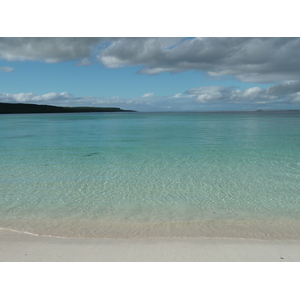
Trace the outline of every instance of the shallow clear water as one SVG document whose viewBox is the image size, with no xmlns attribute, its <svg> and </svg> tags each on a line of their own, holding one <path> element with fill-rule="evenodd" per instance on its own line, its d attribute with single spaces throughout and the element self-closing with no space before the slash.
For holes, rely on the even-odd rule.
<svg viewBox="0 0 300 300">
<path fill-rule="evenodd" d="M 109 113 L 0 115 L 0 228 L 43 235 L 93 237 L 188 236 L 207 236 L 273 238 L 300 238 L 300 112 L 226 112 L 204 113 Z"/>
</svg>

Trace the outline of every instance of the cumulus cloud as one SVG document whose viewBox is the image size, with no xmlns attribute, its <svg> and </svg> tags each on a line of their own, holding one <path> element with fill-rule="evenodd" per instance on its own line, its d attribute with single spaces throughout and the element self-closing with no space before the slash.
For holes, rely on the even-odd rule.
<svg viewBox="0 0 300 300">
<path fill-rule="evenodd" d="M 291 103 L 300 102 L 300 81 L 296 81 L 294 82 L 289 82 L 272 86 L 266 89 L 263 89 L 259 87 L 254 87 L 244 90 L 236 89 L 233 87 L 212 86 L 189 89 L 184 94 L 192 95 L 197 103 L 203 103 L 249 103 L 253 104 L 264 103 Z"/>
<path fill-rule="evenodd" d="M 68 92 L 56 93 L 53 92 L 41 95 L 33 93 L 26 93 L 12 94 L 4 93 L 0 94 L 0 102 L 19 103 L 28 103 L 45 104 L 63 106 L 94 106 L 117 107 L 142 111 L 165 111 L 188 110 L 196 110 L 221 106 L 224 103 L 235 105 L 235 108 L 241 108 L 241 105 L 252 106 L 273 104 L 286 105 L 285 107 L 292 107 L 292 105 L 300 106 L 300 81 L 295 81 L 276 85 L 263 89 L 259 87 L 254 87 L 244 90 L 238 89 L 234 87 L 210 86 L 201 87 L 190 89 L 185 92 L 167 96 L 157 96 L 152 93 L 148 93 L 136 98 L 104 97 L 76 97 Z"/>
<path fill-rule="evenodd" d="M 62 106 L 90 106 L 117 107 L 131 109 L 135 110 L 140 108 L 143 110 L 148 110 L 156 106 L 158 109 L 162 104 L 158 104 L 162 98 L 158 97 L 149 101 L 149 97 L 143 98 L 119 98 L 118 96 L 108 97 L 77 97 L 67 92 L 57 93 L 51 92 L 53 93 L 49 93 L 41 95 L 34 93 L 22 93 L 14 94 L 4 93 L 0 93 L 0 102 L 11 103 L 25 103 L 42 104 Z"/>
<path fill-rule="evenodd" d="M 114 41 L 107 47 L 98 55 L 98 59 L 107 67 L 111 68 L 115 68 L 122 67 L 128 65 L 139 65 L 146 64 L 150 63 L 152 59 L 155 60 L 160 59 L 162 63 L 165 59 L 163 50 L 172 49 L 174 46 L 181 39 L 175 38 L 121 38 Z M 120 50 L 123 48 L 123 51 Z"/>
<path fill-rule="evenodd" d="M 13 103 L 25 103 L 42 104 L 62 106 L 88 106 L 119 107 L 125 109 L 130 109 L 142 111 L 157 111 L 173 109 L 177 107 L 182 108 L 180 105 L 184 104 L 185 99 L 179 99 L 175 103 L 169 96 L 163 97 L 159 96 L 130 98 L 121 98 L 117 96 L 109 97 L 76 97 L 68 92 L 56 93 L 53 92 L 41 95 L 33 93 L 17 93 L 19 94 L 0 93 L 0 102 Z"/>
<path fill-rule="evenodd" d="M 52 63 L 70 60 L 76 60 L 85 58 L 91 56 L 93 48 L 104 40 L 103 38 L 90 38 L 86 37 L 78 38 L 73 37 L 69 38 L 60 37 L 54 38 L 50 37 L 44 38 L 39 37 L 31 38 L 25 38 L 27 37 L 19 38 L 14 37 L 12 38 L 5 37 L 0 39 L 0 58 L 9 61 L 22 61 L 26 60 L 47 62 Z"/>
<path fill-rule="evenodd" d="M 78 64 L 77 62 L 76 66 L 84 66 L 91 65 L 92 64 L 88 58 L 86 58 L 82 59 Z"/>
<path fill-rule="evenodd" d="M 70 94 L 66 92 L 58 93 L 51 92 L 53 93 L 48 93 L 43 95 L 39 95 L 34 93 L 22 93 L 14 94 L 4 93 L 0 93 L 0 102 L 19 103 L 35 103 L 48 104 L 58 102 L 60 103 L 67 100 L 74 100 L 79 99 Z"/>
<path fill-rule="evenodd" d="M 96 57 L 105 66 L 109 68 L 118 68 L 128 66 L 141 66 L 139 73 L 152 75 L 164 72 L 181 72 L 189 70 L 200 70 L 205 72 L 210 76 L 232 76 L 241 81 L 254 82 L 271 82 L 278 83 L 285 80 L 300 80 L 300 58 L 299 54 L 300 44 L 300 38 L 223 38 L 196 38 L 192 39 L 176 38 L 99 38 L 95 37 L 71 38 L 8 38 L 0 38 L 0 58 L 9 61 L 22 61 L 27 60 L 51 63 L 73 60 L 81 60 L 77 65 L 86 65 L 90 63 L 89 58 Z"/>
<path fill-rule="evenodd" d="M 143 95 L 141 96 L 143 97 L 153 97 L 154 95 L 154 93 L 147 93 Z"/>
<path fill-rule="evenodd" d="M 14 68 L 5 66 L 4 67 L 0 67 L 0 72 L 11 72 L 15 69 Z"/>
<path fill-rule="evenodd" d="M 111 42 L 111 44 L 98 54 L 98 58 L 105 66 L 111 68 L 122 67 L 128 65 L 140 65 L 142 67 L 139 73 L 144 74 L 158 74 L 164 72 L 180 72 L 188 70 L 201 70 L 206 72 L 211 76 L 233 76 L 239 80 L 251 82 L 276 82 L 284 80 L 300 80 L 300 56 L 298 55 L 300 46 L 300 38 L 203 38 L 187 39 L 174 41 L 172 46 L 167 47 L 164 38 L 123 38 Z"/>
</svg>

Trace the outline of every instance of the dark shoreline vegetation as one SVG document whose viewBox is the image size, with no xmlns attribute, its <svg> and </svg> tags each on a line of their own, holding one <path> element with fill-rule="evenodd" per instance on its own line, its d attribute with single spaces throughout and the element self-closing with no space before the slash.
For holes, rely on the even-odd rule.
<svg viewBox="0 0 300 300">
<path fill-rule="evenodd" d="M 0 114 L 16 114 L 39 113 L 69 113 L 92 112 L 136 112 L 133 110 L 124 110 L 119 108 L 113 107 L 63 107 L 48 105 L 29 104 L 19 103 L 0 103 Z"/>
</svg>

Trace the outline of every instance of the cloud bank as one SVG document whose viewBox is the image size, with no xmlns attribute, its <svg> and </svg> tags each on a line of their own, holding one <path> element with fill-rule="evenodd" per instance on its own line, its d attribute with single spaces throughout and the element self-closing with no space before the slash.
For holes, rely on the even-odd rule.
<svg viewBox="0 0 300 300">
<path fill-rule="evenodd" d="M 232 87 L 228 87 L 212 86 L 189 89 L 185 94 L 195 96 L 195 101 L 199 103 L 233 103 L 237 104 L 246 103 L 254 104 L 289 103 L 300 103 L 300 80 L 295 82 L 290 82 L 273 86 L 266 89 L 263 89 L 259 87 L 254 87 L 244 90 L 235 89 Z"/>
<path fill-rule="evenodd" d="M 40 61 L 50 63 L 55 63 L 63 61 L 83 59 L 92 56 L 93 48 L 104 40 L 103 38 L 88 38 L 84 37 L 80 38 L 66 38 L 60 37 L 54 38 L 50 37 L 44 38 L 39 37 L 33 38 L 11 38 L 5 37 L 0 39 L 0 59 L 11 61 L 23 61 L 27 60 L 32 61 Z"/>
<path fill-rule="evenodd" d="M 241 81 L 256 82 L 278 82 L 284 80 L 300 80 L 300 58 L 299 54 L 300 44 L 300 38 L 206 38 L 184 39 L 179 41 L 172 46 L 167 47 L 162 38 L 123 38 L 111 42 L 109 46 L 98 54 L 98 59 L 107 67 L 111 68 L 122 67 L 128 65 L 142 66 L 139 74 L 158 74 L 164 72 L 181 72 L 189 70 L 199 70 L 204 71 L 211 76 L 232 76 Z"/>
<path fill-rule="evenodd" d="M 108 68 L 119 68 L 127 66 L 141 66 L 139 73 L 152 75 L 167 72 L 183 72 L 189 70 L 197 70 L 206 72 L 210 76 L 232 76 L 241 81 L 263 83 L 278 83 L 284 80 L 300 80 L 300 58 L 299 54 L 300 44 L 300 38 L 195 38 L 119 38 L 63 38 L 0 38 L 0 59 L 10 61 L 22 61 L 27 60 L 54 63 L 65 61 L 79 61 L 78 65 L 90 65 L 89 58 L 97 58 L 99 62 Z"/>
<path fill-rule="evenodd" d="M 200 110 L 204 108 L 216 107 L 221 104 L 226 103 L 242 108 L 246 105 L 256 107 L 266 107 L 270 104 L 285 105 L 300 107 L 300 80 L 272 86 L 266 89 L 255 87 L 244 90 L 237 89 L 233 87 L 212 86 L 193 88 L 182 93 L 178 93 L 174 95 L 166 96 L 157 96 L 152 93 L 148 93 L 136 98 L 128 98 L 112 97 L 108 98 L 102 97 L 76 97 L 68 92 L 56 93 L 48 93 L 43 95 L 39 95 L 34 93 L 26 93 L 12 94 L 4 93 L 0 94 L 0 102 L 21 103 L 28 103 L 45 104 L 63 106 L 95 106 L 118 107 L 126 109 L 132 109 L 142 111 L 165 111 L 188 110 Z"/>
<path fill-rule="evenodd" d="M 120 68 L 128 66 L 140 66 L 139 74 L 155 75 L 165 72 L 182 72 L 190 70 L 204 71 L 210 76 L 231 76 L 241 81 L 254 82 L 253 87 L 246 89 L 240 89 L 236 87 L 210 86 L 195 87 L 173 95 L 159 96 L 146 90 L 144 94 L 136 98 L 106 97 L 77 97 L 67 92 L 40 95 L 32 93 L 6 94 L 0 94 L 0 102 L 12 102 L 35 103 L 68 106 L 114 106 L 123 108 L 149 111 L 158 110 L 195 110 L 226 103 L 239 106 L 243 105 L 264 106 L 271 104 L 284 104 L 299 107 L 300 103 L 300 38 L 97 38 L 0 38 L 0 59 L 8 61 L 38 61 L 48 63 L 58 63 L 64 61 L 76 61 L 75 66 L 87 66 L 98 60 L 103 65 L 108 68 Z M 275 84 L 265 89 L 255 86 L 255 83 L 268 83 Z M 1 66 L 0 72 L 13 72 L 14 68 L 7 66 Z"/>
</svg>

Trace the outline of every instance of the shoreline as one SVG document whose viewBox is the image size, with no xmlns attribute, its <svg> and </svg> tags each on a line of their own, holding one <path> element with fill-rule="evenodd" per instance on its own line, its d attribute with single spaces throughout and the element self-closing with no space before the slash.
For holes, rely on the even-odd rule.
<svg viewBox="0 0 300 300">
<path fill-rule="evenodd" d="M 300 240 L 266 240 L 234 238 L 187 237 L 177 238 L 61 238 L 40 236 L 36 236 L 29 234 L 0 232 L 0 261 L 3 262 L 280 262 L 300 262 Z"/>
<path fill-rule="evenodd" d="M 122 222 L 107 220 L 73 219 L 61 220 L 47 218 L 36 220 L 21 219 L 9 220 L 2 219 L 2 225 L 0 228 L 0 233 L 9 233 L 26 234 L 40 237 L 63 238 L 109 239 L 136 239 L 161 238 L 166 239 L 171 238 L 220 238 L 239 239 L 262 240 L 300 240 L 300 220 L 291 218 L 282 218 L 256 219 L 213 219 L 189 221 L 155 222 L 142 222 L 134 221 Z"/>
</svg>

